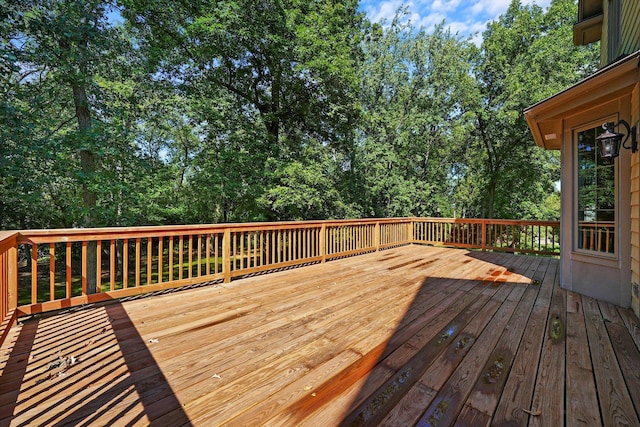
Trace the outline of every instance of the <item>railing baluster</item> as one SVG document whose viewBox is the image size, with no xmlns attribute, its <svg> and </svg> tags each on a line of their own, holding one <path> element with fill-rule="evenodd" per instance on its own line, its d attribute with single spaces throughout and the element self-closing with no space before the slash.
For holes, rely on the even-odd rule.
<svg viewBox="0 0 640 427">
<path fill-rule="evenodd" d="M 224 231 L 222 246 L 222 261 L 223 265 L 222 265 L 224 281 L 227 284 L 231 279 L 230 253 L 231 237 L 230 229 L 226 228 Z"/>
<path fill-rule="evenodd" d="M 210 275 L 210 270 L 211 272 L 210 265 L 210 250 L 211 238 L 211 234 L 207 234 L 205 237 L 205 242 L 206 246 L 205 249 L 206 269 L 206 276 Z"/>
<path fill-rule="evenodd" d="M 245 265 L 244 266 L 246 257 L 244 245 L 246 233 L 244 232 L 240 232 L 239 231 L 238 236 L 240 240 L 240 250 L 239 254 L 240 262 L 239 270 L 244 269 Z"/>
<path fill-rule="evenodd" d="M 197 258 L 197 277 L 199 277 L 203 274 L 201 273 L 202 259 L 202 234 L 198 234 L 198 238 L 197 245 L 198 243 Z"/>
<path fill-rule="evenodd" d="M 116 243 L 114 239 L 111 239 L 110 244 L 110 290 L 113 291 L 115 290 L 115 283 L 116 267 L 115 263 L 116 257 L 116 252 L 115 245 Z M 98 286 L 95 287 L 98 288 Z"/>
<path fill-rule="evenodd" d="M 81 278 L 82 294 L 87 296 L 87 258 L 88 242 L 83 240 L 81 250 Z"/>
<path fill-rule="evenodd" d="M 96 244 L 96 292 L 102 292 L 102 241 L 97 239 Z"/>
<path fill-rule="evenodd" d="M 263 257 L 265 244 L 264 240 L 265 236 L 263 235 L 265 234 L 262 230 L 259 234 L 260 236 L 259 247 L 258 266 L 262 266 L 264 265 L 264 261 Z"/>
<path fill-rule="evenodd" d="M 135 286 L 138 287 L 140 286 L 141 266 L 141 240 L 140 238 L 136 238 L 135 245 L 135 254 L 136 258 L 135 263 Z"/>
<path fill-rule="evenodd" d="M 37 266 L 38 258 L 38 244 L 33 244 L 31 248 L 31 298 L 32 304 L 37 304 L 38 279 L 37 274 L 38 276 L 38 264 Z"/>
<path fill-rule="evenodd" d="M 188 278 L 192 278 L 193 276 L 193 235 L 189 233 L 188 250 Z"/>
<path fill-rule="evenodd" d="M 277 233 L 277 263 L 279 264 L 282 260 L 282 231 L 279 229 Z"/>
<path fill-rule="evenodd" d="M 239 233 L 233 232 L 231 233 L 232 249 L 232 254 L 233 260 L 231 266 L 232 264 L 232 269 L 230 270 L 234 271 L 238 269 L 238 265 L 237 264 L 238 260 L 237 245 L 237 234 Z"/>
<path fill-rule="evenodd" d="M 157 278 L 157 283 L 162 283 L 163 281 L 163 273 L 164 269 L 163 262 L 163 251 L 164 253 L 163 242 L 164 238 L 162 236 L 158 237 L 158 253 L 157 272 L 158 280 Z"/>
<path fill-rule="evenodd" d="M 250 233 L 251 251 L 252 259 L 252 263 L 251 267 L 254 268 L 257 266 L 257 234 L 255 231 Z"/>
<path fill-rule="evenodd" d="M 174 275 L 173 269 L 174 271 L 174 236 L 170 236 L 169 238 L 168 259 L 168 281 L 172 283 Z"/>
<path fill-rule="evenodd" d="M 214 269 L 214 273 L 217 275 L 219 272 L 219 261 L 219 234 L 217 233 L 215 234 L 214 235 L 215 242 L 214 249 L 214 256 L 215 260 Z"/>
<path fill-rule="evenodd" d="M 123 254 L 122 258 L 123 262 L 122 269 L 123 273 L 122 274 L 122 285 L 123 289 L 128 289 L 129 269 L 129 239 L 123 239 Z"/>
<path fill-rule="evenodd" d="M 153 243 L 153 238 L 149 237 L 148 239 L 147 237 L 147 285 L 151 284 L 152 282 L 152 264 L 153 266 L 152 259 L 153 251 L 152 247 Z"/>
<path fill-rule="evenodd" d="M 50 258 L 49 287 L 50 298 L 48 299 L 51 301 L 55 300 L 55 275 L 56 271 L 55 264 L 56 258 L 55 247 L 55 243 L 50 243 L 49 250 Z"/>
<path fill-rule="evenodd" d="M 184 270 L 184 253 L 183 255 L 184 247 L 184 236 L 181 234 L 179 237 L 179 251 L 178 256 L 179 270 L 178 279 L 182 281 L 184 274 L 183 268 Z"/>
<path fill-rule="evenodd" d="M 66 242 L 66 279 L 65 283 L 66 287 L 65 292 L 66 290 L 66 298 L 70 298 L 72 294 L 72 259 L 71 242 Z"/>
</svg>

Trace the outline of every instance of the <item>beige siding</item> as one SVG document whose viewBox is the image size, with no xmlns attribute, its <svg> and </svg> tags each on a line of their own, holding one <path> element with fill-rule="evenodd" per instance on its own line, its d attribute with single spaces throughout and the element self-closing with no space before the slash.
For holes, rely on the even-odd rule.
<svg viewBox="0 0 640 427">
<path fill-rule="evenodd" d="M 630 54 L 640 49 L 640 26 L 638 22 L 640 18 L 640 1 L 636 0 L 622 0 L 621 17 L 621 34 L 620 43 L 617 56 L 624 54 Z"/>
<path fill-rule="evenodd" d="M 632 288 L 632 307 L 636 315 L 640 318 L 640 153 L 636 153 L 632 155 L 631 166 L 631 240 L 632 248 L 631 252 Z M 640 90 L 637 84 L 632 93 L 631 104 L 631 112 L 632 124 L 636 124 L 640 119 Z"/>
</svg>

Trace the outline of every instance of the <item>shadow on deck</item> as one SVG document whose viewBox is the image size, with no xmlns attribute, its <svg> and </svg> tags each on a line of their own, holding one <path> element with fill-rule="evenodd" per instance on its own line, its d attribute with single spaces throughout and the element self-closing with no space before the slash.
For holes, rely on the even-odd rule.
<svg viewBox="0 0 640 427">
<path fill-rule="evenodd" d="M 79 310 L 64 315 L 29 319 L 24 321 L 4 363 L 0 386 L 2 397 L 0 411 L 2 425 L 16 424 L 25 425 L 80 425 L 147 424 L 156 417 L 171 411 L 176 425 L 189 424 L 189 420 L 159 367 L 119 300 L 99 307 Z"/>
<path fill-rule="evenodd" d="M 631 312 L 559 289 L 556 259 L 416 246 L 409 246 L 241 280 L 236 282 L 28 320 L 14 329 L 2 349 L 0 388 L 0 413 L 3 424 L 38 424 L 287 425 L 557 425 L 578 421 L 593 425 L 638 425 L 640 402 L 640 330 Z"/>
</svg>

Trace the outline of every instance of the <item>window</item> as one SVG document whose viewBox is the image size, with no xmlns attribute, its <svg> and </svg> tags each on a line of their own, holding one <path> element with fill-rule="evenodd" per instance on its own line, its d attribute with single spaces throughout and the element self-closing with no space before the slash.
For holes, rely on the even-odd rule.
<svg viewBox="0 0 640 427">
<path fill-rule="evenodd" d="M 616 209 L 615 176 L 615 159 L 604 159 L 600 157 L 596 137 L 605 131 L 600 126 L 577 132 L 577 249 L 606 254 L 614 254 L 616 242 Z"/>
</svg>

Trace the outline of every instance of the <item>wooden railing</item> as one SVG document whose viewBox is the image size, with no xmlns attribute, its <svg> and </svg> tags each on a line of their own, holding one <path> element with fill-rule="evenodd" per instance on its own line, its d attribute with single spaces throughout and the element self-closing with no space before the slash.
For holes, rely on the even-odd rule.
<svg viewBox="0 0 640 427">
<path fill-rule="evenodd" d="M 616 227 L 615 222 L 610 221 L 604 222 L 584 221 L 580 221 L 578 227 L 578 240 L 577 245 L 578 249 L 587 250 L 605 253 L 615 253 L 615 236 Z"/>
<path fill-rule="evenodd" d="M 519 253 L 549 255 L 560 255 L 560 223 L 556 221 L 535 221 L 513 220 L 422 218 L 414 218 L 413 242 L 420 243 L 450 246 L 454 247 Z"/>
<path fill-rule="evenodd" d="M 236 277 L 356 255 L 391 247 L 415 243 L 528 253 L 557 254 L 558 223 L 513 221 L 394 218 L 382 219 L 231 224 L 86 229 L 27 230 L 14 232 L 0 232 L 0 314 L 4 322 L 1 339 L 17 316 L 32 314 L 160 290 L 219 281 L 227 282 Z M 91 292 L 91 282 L 95 282 L 95 292 Z"/>
</svg>

